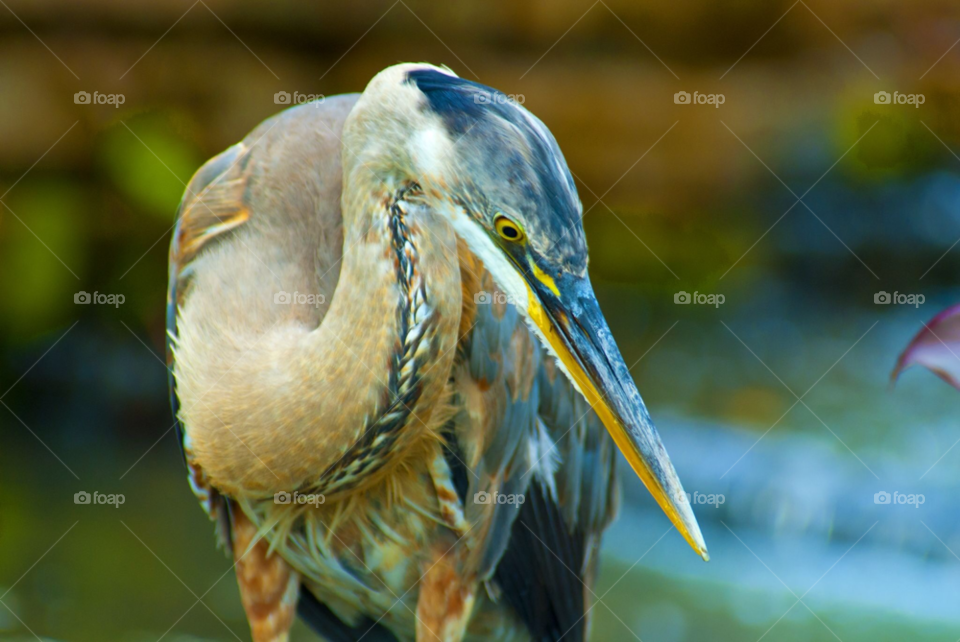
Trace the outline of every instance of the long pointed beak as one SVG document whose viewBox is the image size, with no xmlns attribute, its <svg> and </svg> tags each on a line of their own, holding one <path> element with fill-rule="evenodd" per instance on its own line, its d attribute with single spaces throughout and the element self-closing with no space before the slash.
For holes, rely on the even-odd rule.
<svg viewBox="0 0 960 642">
<path fill-rule="evenodd" d="M 580 277 L 564 274 L 555 281 L 535 268 L 526 278 L 531 288 L 528 306 L 529 315 L 542 332 L 573 382 L 597 414 L 620 450 L 672 523 L 696 552 L 705 560 L 710 560 L 705 543 L 685 492 L 601 312 L 588 277 Z"/>
</svg>

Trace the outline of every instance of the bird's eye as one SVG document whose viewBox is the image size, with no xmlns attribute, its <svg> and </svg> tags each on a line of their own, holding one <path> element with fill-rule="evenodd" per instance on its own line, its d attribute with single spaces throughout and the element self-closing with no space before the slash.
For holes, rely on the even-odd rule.
<svg viewBox="0 0 960 642">
<path fill-rule="evenodd" d="M 515 242 L 521 242 L 525 239 L 525 235 L 521 227 L 516 223 L 501 214 L 495 220 L 495 227 L 500 237 L 508 241 Z"/>
</svg>

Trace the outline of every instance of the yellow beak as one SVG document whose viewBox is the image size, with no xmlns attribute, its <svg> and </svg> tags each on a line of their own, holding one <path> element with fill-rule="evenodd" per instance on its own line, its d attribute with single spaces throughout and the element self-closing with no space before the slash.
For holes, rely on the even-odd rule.
<svg viewBox="0 0 960 642">
<path fill-rule="evenodd" d="M 683 488 L 601 313 L 588 278 L 564 274 L 555 281 L 546 275 L 536 274 L 528 277 L 528 313 L 560 360 L 569 377 L 599 417 L 619 449 L 672 523 L 695 551 L 705 560 L 709 560 L 707 549 L 687 496 Z"/>
</svg>

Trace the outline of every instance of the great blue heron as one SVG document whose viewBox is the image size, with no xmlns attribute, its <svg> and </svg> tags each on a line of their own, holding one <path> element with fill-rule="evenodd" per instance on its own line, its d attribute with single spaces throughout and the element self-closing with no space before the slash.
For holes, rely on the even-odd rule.
<svg viewBox="0 0 960 642">
<path fill-rule="evenodd" d="M 201 167 L 186 190 L 171 248 L 168 317 L 172 397 L 192 487 L 234 556 L 242 600 L 256 642 L 285 640 L 297 609 L 321 635 L 333 640 L 585 639 L 587 591 L 595 576 L 600 536 L 617 509 L 614 442 L 685 539 L 706 560 L 707 552 L 691 507 L 596 302 L 587 271 L 587 250 L 576 188 L 557 143 L 542 122 L 501 93 L 429 64 L 402 64 L 377 74 L 362 93 L 289 108 Z"/>
</svg>

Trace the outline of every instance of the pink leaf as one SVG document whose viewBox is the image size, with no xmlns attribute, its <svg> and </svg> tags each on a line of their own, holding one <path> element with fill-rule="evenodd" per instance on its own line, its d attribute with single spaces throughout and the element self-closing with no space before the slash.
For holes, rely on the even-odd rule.
<svg viewBox="0 0 960 642">
<path fill-rule="evenodd" d="M 894 383 L 901 372 L 914 364 L 922 365 L 956 388 L 960 389 L 960 303 L 939 313 L 917 334 L 901 354 L 891 375 L 891 379 Z"/>
</svg>

